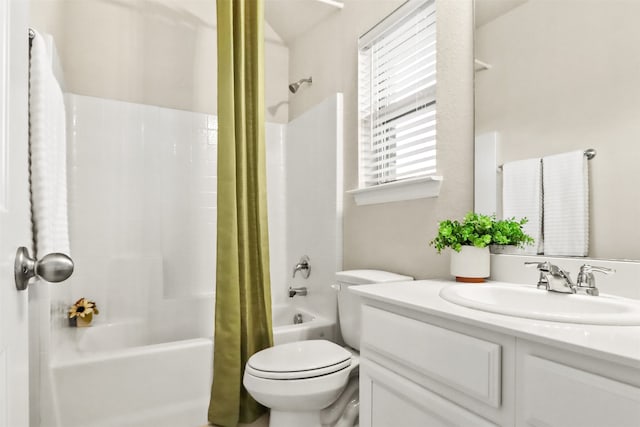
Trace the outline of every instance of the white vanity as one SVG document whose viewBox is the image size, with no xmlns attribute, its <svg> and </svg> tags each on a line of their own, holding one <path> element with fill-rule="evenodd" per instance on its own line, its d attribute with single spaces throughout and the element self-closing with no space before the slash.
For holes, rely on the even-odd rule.
<svg viewBox="0 0 640 427">
<path fill-rule="evenodd" d="M 595 427 L 640 427 L 640 326 L 613 326 L 555 322 L 495 314 L 453 304 L 440 297 L 440 291 L 455 282 L 423 280 L 405 283 L 363 286 L 351 290 L 363 298 L 360 385 L 360 427 L 498 426 Z"/>
</svg>

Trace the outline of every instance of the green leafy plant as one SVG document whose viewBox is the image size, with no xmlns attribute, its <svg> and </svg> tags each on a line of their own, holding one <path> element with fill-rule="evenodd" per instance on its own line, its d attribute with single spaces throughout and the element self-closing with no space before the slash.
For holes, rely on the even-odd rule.
<svg viewBox="0 0 640 427">
<path fill-rule="evenodd" d="M 513 218 L 496 221 L 495 216 L 490 216 L 469 212 L 462 221 L 454 220 L 444 220 L 439 223 L 438 234 L 430 243 L 439 253 L 448 246 L 459 253 L 463 246 L 473 246 L 482 248 L 491 244 L 524 246 L 526 244 L 532 244 L 535 240 L 524 233 L 521 227 L 529 221 L 525 218 L 518 220 Z"/>
</svg>

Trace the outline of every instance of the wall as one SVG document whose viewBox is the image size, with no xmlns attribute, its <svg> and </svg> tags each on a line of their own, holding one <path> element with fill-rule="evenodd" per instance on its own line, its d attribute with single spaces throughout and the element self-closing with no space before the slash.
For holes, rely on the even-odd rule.
<svg viewBox="0 0 640 427">
<path fill-rule="evenodd" d="M 215 0 L 31 0 L 31 26 L 39 31 L 52 34 L 56 41 L 66 77 L 67 91 L 78 94 L 212 114 L 217 113 L 217 90 L 216 15 Z M 287 121 L 288 50 L 278 35 L 265 22 L 265 68 L 267 121 L 282 123 Z"/>
<path fill-rule="evenodd" d="M 286 265 L 287 284 L 294 287 L 308 287 L 307 297 L 295 297 L 292 303 L 306 307 L 330 319 L 336 319 L 336 305 L 335 292 L 327 285 L 335 282 L 335 273 L 340 270 L 343 262 L 342 245 L 343 238 L 342 227 L 342 129 L 343 107 L 341 93 L 333 95 L 287 124 L 287 137 L 285 153 L 286 175 Z M 306 280 L 299 271 L 293 279 L 290 274 L 303 255 L 309 256 L 311 269 L 310 277 Z"/>
<path fill-rule="evenodd" d="M 636 186 L 640 178 L 637 165 L 640 158 L 640 122 L 637 118 L 640 107 L 640 56 L 630 53 L 637 51 L 640 28 L 631 16 L 640 16 L 640 3 L 631 1 L 608 2 L 588 0 L 580 1 L 548 1 L 532 0 L 476 29 L 476 56 L 493 66 L 490 70 L 476 73 L 476 132 L 499 131 L 502 161 L 507 161 L 541 156 L 579 149 L 595 148 L 599 154 L 589 163 L 591 216 L 590 239 L 590 258 L 640 259 L 640 228 L 631 226 L 640 215 L 640 205 Z"/>
<path fill-rule="evenodd" d="M 357 207 L 350 195 L 344 197 L 344 269 L 375 268 L 389 270 L 421 278 L 449 276 L 448 254 L 439 255 L 427 244 L 437 233 L 437 221 L 447 218 L 460 217 L 473 208 L 473 5 L 471 0 L 446 1 L 437 1 L 438 24 L 438 88 L 437 92 L 438 112 L 438 173 L 445 176 L 440 196 L 436 198 Z M 349 0 L 342 11 L 337 12 L 290 44 L 289 76 L 313 76 L 313 85 L 302 88 L 297 94 L 289 96 L 290 118 L 298 117 L 311 106 L 336 92 L 344 93 L 344 181 L 346 190 L 357 188 L 357 38 L 401 4 L 403 0 Z"/>
<path fill-rule="evenodd" d="M 211 335 L 216 252 L 217 160 L 217 116 L 76 95 L 68 95 L 69 161 L 69 206 L 71 245 L 77 268 L 66 287 L 72 292 L 70 303 L 83 296 L 97 302 L 102 313 L 94 319 L 98 325 L 145 320 L 160 316 L 173 318 L 176 331 L 187 331 L 167 336 L 168 341 Z M 269 168 L 268 177 L 270 232 L 275 237 L 271 240 L 272 280 L 278 289 L 284 288 L 283 266 L 284 262 L 284 236 L 284 169 L 276 166 L 283 164 L 283 125 L 267 124 L 267 159 Z"/>
</svg>

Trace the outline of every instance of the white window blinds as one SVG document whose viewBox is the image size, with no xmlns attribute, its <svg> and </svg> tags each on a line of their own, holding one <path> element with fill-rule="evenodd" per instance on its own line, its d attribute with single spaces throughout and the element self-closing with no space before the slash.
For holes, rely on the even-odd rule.
<svg viewBox="0 0 640 427">
<path fill-rule="evenodd" d="M 359 39 L 359 165 L 359 187 L 363 188 L 405 179 L 433 175 L 436 171 L 436 13 L 434 0 L 410 0 Z"/>
</svg>

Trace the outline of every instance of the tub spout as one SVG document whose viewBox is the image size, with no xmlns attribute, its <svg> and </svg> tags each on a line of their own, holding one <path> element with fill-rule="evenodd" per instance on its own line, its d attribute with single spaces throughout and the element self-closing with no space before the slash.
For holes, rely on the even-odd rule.
<svg viewBox="0 0 640 427">
<path fill-rule="evenodd" d="M 308 292 L 307 287 L 303 287 L 295 288 L 289 287 L 288 292 L 289 290 L 289 297 L 292 298 L 297 295 L 302 296 L 306 296 Z"/>
</svg>

